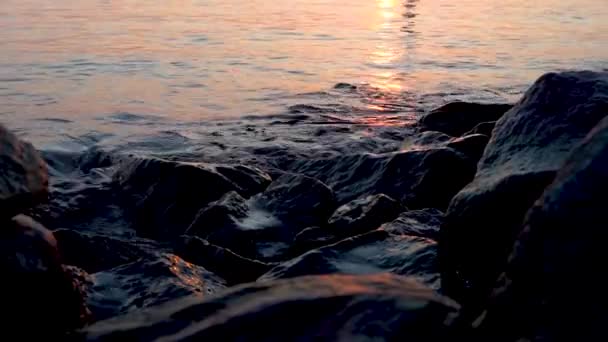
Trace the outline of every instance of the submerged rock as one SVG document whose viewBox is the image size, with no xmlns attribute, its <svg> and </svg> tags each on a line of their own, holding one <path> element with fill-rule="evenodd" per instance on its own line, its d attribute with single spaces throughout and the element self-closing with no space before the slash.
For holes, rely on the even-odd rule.
<svg viewBox="0 0 608 342">
<path fill-rule="evenodd" d="M 138 309 L 156 305 L 191 295 L 203 298 L 225 288 L 225 281 L 204 268 L 187 262 L 172 254 L 161 254 L 155 257 L 146 258 L 108 270 L 96 273 L 90 276 L 92 283 L 87 294 L 87 302 L 96 319 L 103 319 Z"/>
<path fill-rule="evenodd" d="M 275 267 L 258 280 L 265 280 L 297 277 L 307 275 L 314 275 L 340 273 L 345 274 L 365 274 L 387 272 L 415 277 L 427 285 L 439 289 L 439 272 L 437 266 L 437 246 L 435 241 L 424 238 L 404 235 L 392 234 L 382 230 L 378 230 L 343 240 L 335 244 L 312 250 L 300 256 Z"/>
<path fill-rule="evenodd" d="M 0 291 L 2 295 L 3 323 L 3 333 L 7 336 L 19 336 L 26 339 L 35 336 L 44 335 L 48 338 L 57 338 L 65 332 L 80 327 L 89 320 L 89 313 L 84 303 L 83 294 L 79 291 L 71 273 L 66 270 L 61 262 L 56 242 L 51 232 L 27 216 L 19 215 L 9 221 L 5 221 L 0 232 L 0 269 L 2 276 Z"/>
<path fill-rule="evenodd" d="M 421 118 L 420 123 L 422 129 L 426 130 L 442 132 L 452 136 L 459 136 L 469 131 L 482 122 L 495 121 L 499 119 L 514 106 L 507 104 L 486 104 L 463 102 L 453 102 L 447 104 L 432 111 Z"/>
<path fill-rule="evenodd" d="M 95 324 L 84 331 L 84 339 L 90 341 L 104 341 L 127 340 L 149 341 L 163 339 L 174 341 L 183 340 L 217 340 L 230 341 L 243 340 L 278 341 L 303 340 L 351 341 L 385 340 L 428 341 L 449 340 L 453 332 L 452 321 L 459 309 L 457 304 L 410 279 L 385 274 L 362 276 L 335 275 L 329 276 L 314 276 L 270 282 L 249 284 L 232 288 L 215 297 L 205 300 L 189 298 L 159 307 Z"/>
<path fill-rule="evenodd" d="M 608 206 L 604 196 L 608 191 L 608 120 L 606 117 L 572 153 L 565 165 L 559 171 L 554 182 L 546 190 L 543 195 L 528 212 L 523 228 L 511 256 L 506 272 L 501 278 L 482 326 L 489 334 L 511 341 L 522 338 L 537 341 L 601 341 L 608 340 L 606 308 L 608 304 L 608 297 L 605 293 L 608 283 L 603 264 L 608 258 L 605 242 L 608 238 L 606 227 L 606 214 Z"/>
<path fill-rule="evenodd" d="M 243 257 L 227 249 L 217 246 L 197 237 L 189 236 L 184 236 L 179 239 L 175 246 L 175 253 L 189 262 L 202 266 L 224 279 L 231 285 L 253 281 L 270 269 L 272 265 L 255 260 Z"/>
<path fill-rule="evenodd" d="M 503 268 L 510 250 L 515 240 L 525 213 L 552 180 L 570 152 L 600 120 L 608 114 L 608 73 L 580 72 L 565 72 L 544 75 L 529 89 L 519 103 L 498 121 L 490 141 L 479 164 L 475 179 L 453 198 L 447 213 L 440 240 L 444 285 L 448 294 L 459 300 L 475 302 L 486 296 Z"/>
<path fill-rule="evenodd" d="M 31 144 L 20 140 L 3 126 L 0 124 L 0 219 L 9 219 L 14 216 L 47 199 L 48 195 L 48 177 L 46 164 L 35 149 Z"/>
<path fill-rule="evenodd" d="M 475 161 L 461 153 L 449 148 L 430 148 L 428 149 L 382 154 L 363 154 L 345 155 L 331 158 L 317 159 L 298 162 L 294 169 L 309 176 L 315 177 L 332 187 L 340 204 L 344 204 L 359 197 L 378 194 L 384 194 L 400 201 L 407 207 L 411 209 L 432 208 L 445 209 L 453 196 L 472 179 L 476 168 Z"/>
</svg>

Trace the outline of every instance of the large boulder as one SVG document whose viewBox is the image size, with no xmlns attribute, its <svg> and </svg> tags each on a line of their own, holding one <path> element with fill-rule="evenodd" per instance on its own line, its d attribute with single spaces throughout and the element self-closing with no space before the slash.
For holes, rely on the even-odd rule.
<svg viewBox="0 0 608 342">
<path fill-rule="evenodd" d="M 384 194 L 402 202 L 402 204 L 411 209 L 419 209 L 432 207 L 440 209 L 445 209 L 454 195 L 472 179 L 476 169 L 475 161 L 465 155 L 450 148 L 430 148 L 382 154 L 356 154 L 300 161 L 293 166 L 294 170 L 319 179 L 334 189 L 340 205 L 363 196 L 378 194 Z"/>
<path fill-rule="evenodd" d="M 46 164 L 35 149 L 31 144 L 20 140 L 3 126 L 0 124 L 0 219 L 8 219 L 28 209 L 32 206 L 47 199 L 48 195 L 48 176 Z"/>
<path fill-rule="evenodd" d="M 336 275 L 328 276 L 315 276 L 238 286 L 230 289 L 217 296 L 207 299 L 190 298 L 95 324 L 84 331 L 83 339 L 89 341 L 135 340 L 140 341 L 167 340 L 175 341 L 188 340 L 215 341 L 286 341 L 299 340 L 344 341 L 400 340 L 407 341 L 439 341 L 454 338 L 453 317 L 458 313 L 458 305 L 452 301 L 436 294 L 431 290 L 410 279 L 386 274 L 362 276 Z"/>
<path fill-rule="evenodd" d="M 188 261 L 202 266 L 224 279 L 231 285 L 253 281 L 270 269 L 272 265 L 255 260 L 243 257 L 225 248 L 212 244 L 207 241 L 195 236 L 182 236 L 175 244 L 174 250 L 176 254 Z"/>
<path fill-rule="evenodd" d="M 608 235 L 606 214 L 608 207 L 605 197 L 608 189 L 608 118 L 605 118 L 573 152 L 552 183 L 528 213 L 521 233 L 515 245 L 506 271 L 501 277 L 482 325 L 490 336 L 501 336 L 512 341 L 519 339 L 550 341 L 608 341 L 606 306 L 608 308 L 608 297 L 605 293 L 608 286 L 608 278 L 604 272 L 605 262 L 608 258 L 608 250 L 605 245 Z"/>
<path fill-rule="evenodd" d="M 274 279 L 300 277 L 298 276 L 340 273 L 345 274 L 365 274 L 387 272 L 414 277 L 431 287 L 435 289 L 439 289 L 439 271 L 437 265 L 437 245 L 435 241 L 425 238 L 413 236 L 394 234 L 381 230 L 378 230 L 343 240 L 335 244 L 312 250 L 300 256 L 276 266 L 260 278 L 259 281 Z"/>
<path fill-rule="evenodd" d="M 423 131 L 426 130 L 442 132 L 452 136 L 459 136 L 471 130 L 477 125 L 483 122 L 494 121 L 499 119 L 509 110 L 514 106 L 507 104 L 486 104 L 463 102 L 452 102 L 433 110 L 421 118 L 419 123 Z"/>
<path fill-rule="evenodd" d="M 0 292 L 2 296 L 2 309 L 5 314 L 2 319 L 3 335 L 8 336 L 19 336 L 25 339 L 41 334 L 48 338 L 57 338 L 67 331 L 80 327 L 89 320 L 89 313 L 84 303 L 83 295 L 79 290 L 70 272 L 65 269 L 60 259 L 56 241 L 51 232 L 27 216 L 20 215 L 10 220 L 4 221 L 0 231 L 0 270 L 2 277 L 0 284 Z"/>
<path fill-rule="evenodd" d="M 521 225 L 525 213 L 552 180 L 572 150 L 599 121 L 608 114 L 608 73 L 580 72 L 565 72 L 544 75 L 531 87 L 517 104 L 497 122 L 493 135 L 478 165 L 478 170 L 473 181 L 454 197 L 447 212 L 445 222 L 442 228 L 440 244 L 444 285 L 447 293 L 459 300 L 473 303 L 486 296 L 504 265 Z"/>
<path fill-rule="evenodd" d="M 190 263 L 173 254 L 158 253 L 158 255 L 140 259 L 134 262 L 99 272 L 90 275 L 90 285 L 87 292 L 87 302 L 96 320 L 103 319 L 138 309 L 156 305 L 188 296 L 193 295 L 200 298 L 204 298 L 227 287 L 225 281 L 202 267 Z"/>
</svg>

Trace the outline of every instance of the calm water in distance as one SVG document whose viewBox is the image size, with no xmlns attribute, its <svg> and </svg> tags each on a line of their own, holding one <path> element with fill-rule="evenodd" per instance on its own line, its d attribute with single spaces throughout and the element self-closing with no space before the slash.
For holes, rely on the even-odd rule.
<svg viewBox="0 0 608 342">
<path fill-rule="evenodd" d="M 395 102 L 431 94 L 428 102 L 440 102 L 449 97 L 484 101 L 513 100 L 538 76 L 547 71 L 575 68 L 608 69 L 608 2 L 604 0 L 305 0 L 52 0 L 1 0 L 0 8 L 0 121 L 30 136 L 51 134 L 53 130 L 82 134 L 90 130 L 120 130 L 120 118 L 149 114 L 174 122 L 197 122 L 282 112 L 287 106 L 302 102 L 327 101 L 327 91 L 340 82 L 362 85 L 374 91 L 348 101 L 380 111 Z M 132 124 L 123 134 L 138 134 Z M 343 102 L 347 99 L 334 98 L 330 102 Z"/>
</svg>

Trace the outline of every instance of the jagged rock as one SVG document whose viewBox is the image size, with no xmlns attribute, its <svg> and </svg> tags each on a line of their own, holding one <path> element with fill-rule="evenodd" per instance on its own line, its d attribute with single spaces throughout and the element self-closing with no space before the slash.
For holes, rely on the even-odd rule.
<svg viewBox="0 0 608 342">
<path fill-rule="evenodd" d="M 231 285 L 253 281 L 270 269 L 272 265 L 255 260 L 243 257 L 227 249 L 217 246 L 197 237 L 189 236 L 182 236 L 175 246 L 175 253 L 187 261 L 204 267 L 224 279 Z"/>
<path fill-rule="evenodd" d="M 203 268 L 185 261 L 173 254 L 162 254 L 155 257 L 147 258 L 90 275 L 92 284 L 87 295 L 87 302 L 96 319 L 103 319 L 138 309 L 156 305 L 191 295 L 203 298 L 225 288 L 225 281 Z"/>
<path fill-rule="evenodd" d="M 428 130 L 442 132 L 452 136 L 460 136 L 469 131 L 482 122 L 495 121 L 501 118 L 506 112 L 510 110 L 513 106 L 509 104 L 486 104 L 463 102 L 452 102 L 431 111 L 420 119 L 420 125 L 423 130 Z"/>
<path fill-rule="evenodd" d="M 20 140 L 3 126 L 0 126 L 0 219 L 6 220 L 14 216 L 47 199 L 48 195 L 48 176 L 46 164 L 35 149 L 31 144 Z"/>
<path fill-rule="evenodd" d="M 48 338 L 57 338 L 67 331 L 80 327 L 89 320 L 89 314 L 81 293 L 78 289 L 71 274 L 64 267 L 61 262 L 56 242 L 51 232 L 27 216 L 20 215 L 10 220 L 4 221 L 0 234 L 0 269 L 2 273 L 2 280 L 0 284 L 0 293 L 2 293 L 2 308 L 6 314 L 3 318 L 3 333 L 7 336 L 18 336 L 25 339 L 43 334 Z"/>
<path fill-rule="evenodd" d="M 295 236 L 292 244 L 290 247 L 291 255 L 295 256 L 310 250 L 337 242 L 340 238 L 326 227 L 310 227 L 303 230 Z"/>
<path fill-rule="evenodd" d="M 277 266 L 261 277 L 260 281 L 272 279 L 289 278 L 310 275 L 339 273 L 348 274 L 362 274 L 388 272 L 416 277 L 427 285 L 439 289 L 439 275 L 436 262 L 436 254 L 437 246 L 435 241 L 425 238 L 403 235 L 392 234 L 382 230 L 378 230 L 343 240 L 335 244 L 312 250 L 298 257 Z"/>
<path fill-rule="evenodd" d="M 476 168 L 475 161 L 452 149 L 446 148 L 431 148 L 424 150 L 418 150 L 381 154 L 364 154 L 344 155 L 336 157 L 301 161 L 296 163 L 294 170 L 319 179 L 334 189 L 339 203 L 343 204 L 360 197 L 382 193 L 400 201 L 407 207 L 411 209 L 418 209 L 430 207 L 445 209 L 453 196 L 472 179 Z"/>
<path fill-rule="evenodd" d="M 83 232 L 67 229 L 61 229 L 53 231 L 64 261 L 67 264 L 76 266 L 83 269 L 89 273 L 93 273 L 113 268 L 120 265 L 127 264 L 148 256 L 157 248 L 147 241 L 140 241 L 135 238 L 129 238 L 128 241 L 122 238 L 108 236 L 87 232 Z"/>
<path fill-rule="evenodd" d="M 453 148 L 453 149 L 463 153 L 472 159 L 478 161 L 483 154 L 485 148 L 489 141 L 489 137 L 485 135 L 479 134 L 472 134 L 452 139 L 447 145 L 447 147 Z"/>
<path fill-rule="evenodd" d="M 496 121 L 490 121 L 488 122 L 483 122 L 478 124 L 470 131 L 464 134 L 464 136 L 469 135 L 476 134 L 480 134 L 485 135 L 491 138 L 493 130 L 496 124 Z"/>
<path fill-rule="evenodd" d="M 270 341 L 313 340 L 342 341 L 394 340 L 413 341 L 434 341 L 449 340 L 454 337 L 453 317 L 459 309 L 457 304 L 410 279 L 386 274 L 361 276 L 338 275 L 305 277 L 289 280 L 248 284 L 232 288 L 215 297 L 205 300 L 190 298 L 168 304 L 163 306 L 98 323 L 86 329 L 83 338 L 88 341 L 105 341 L 126 340 L 149 341 L 163 339 L 174 341 L 181 340 L 210 340 L 234 341 L 247 340 Z"/>
<path fill-rule="evenodd" d="M 408 211 L 401 214 L 393 221 L 382 225 L 381 228 L 389 232 L 398 234 L 423 237 L 435 240 L 438 239 L 440 228 L 443 222 L 444 213 L 436 209 L 430 208 L 413 211 Z"/>
<path fill-rule="evenodd" d="M 520 227 L 524 214 L 552 180 L 570 152 L 601 119 L 608 114 L 608 73 L 580 72 L 566 72 L 557 74 L 551 73 L 541 77 L 515 106 L 497 122 L 493 135 L 478 165 L 478 170 L 474 180 L 455 196 L 451 203 L 442 229 L 440 242 L 444 285 L 448 294 L 461 301 L 474 303 L 486 297 L 498 275 L 502 270 Z"/>
<path fill-rule="evenodd" d="M 509 264 L 496 289 L 482 326 L 494 341 L 523 339 L 537 341 L 601 341 L 608 340 L 606 307 L 608 307 L 608 296 L 604 295 L 608 282 L 603 266 L 608 257 L 608 251 L 605 246 L 608 235 L 606 228 L 606 213 L 608 205 L 605 199 L 608 188 L 608 118 L 605 118 L 572 153 L 568 160 L 558 173 L 554 181 L 530 210 L 511 256 Z"/>
<path fill-rule="evenodd" d="M 350 202 L 339 207 L 328 220 L 328 228 L 335 235 L 341 237 L 348 237 L 361 234 L 378 228 L 380 225 L 393 219 L 400 213 L 406 209 L 393 199 L 383 194 L 377 194 L 364 197 Z"/>
<path fill-rule="evenodd" d="M 218 199 L 227 192 L 241 190 L 238 186 L 211 166 L 204 164 L 180 163 L 154 159 L 134 159 L 124 163 L 115 174 L 114 179 L 120 190 L 126 193 L 126 204 L 135 204 L 135 216 L 137 232 L 140 236 L 163 240 L 183 234 L 193 220 L 198 211 L 209 203 Z"/>
</svg>

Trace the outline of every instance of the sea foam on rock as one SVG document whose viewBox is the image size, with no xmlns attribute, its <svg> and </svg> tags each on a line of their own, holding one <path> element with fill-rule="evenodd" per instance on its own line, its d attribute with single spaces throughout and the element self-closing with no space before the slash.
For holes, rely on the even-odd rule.
<svg viewBox="0 0 608 342">
<path fill-rule="evenodd" d="M 608 238 L 606 226 L 606 214 L 608 206 L 604 196 L 608 191 L 608 118 L 605 118 L 572 153 L 551 184 L 527 214 L 523 227 L 511 255 L 507 270 L 501 277 L 481 326 L 496 339 L 511 340 L 521 339 L 549 341 L 608 341 L 606 309 L 608 305 L 608 298 L 605 294 L 608 283 L 603 264 L 608 258 L 605 242 Z"/>
<path fill-rule="evenodd" d="M 310 276 L 269 282 L 248 284 L 231 288 L 219 295 L 208 299 L 190 298 L 170 303 L 166 305 L 97 323 L 83 331 L 83 339 L 90 341 L 103 341 L 128 340 L 149 341 L 163 339 L 175 341 L 180 340 L 253 340 L 280 341 L 299 340 L 356 341 L 378 340 L 435 341 L 446 340 L 453 330 L 453 320 L 459 309 L 456 303 L 438 295 L 428 288 L 410 279 L 387 274 L 376 274 L 363 276 L 340 275 L 322 276 Z"/>
<path fill-rule="evenodd" d="M 497 122 L 493 135 L 478 165 L 478 170 L 473 181 L 455 196 L 450 205 L 441 232 L 440 247 L 445 291 L 456 299 L 468 302 L 475 302 L 486 296 L 505 263 L 510 249 L 514 242 L 525 213 L 552 180 L 572 150 L 602 118 L 608 115 L 608 72 L 564 72 L 545 74 L 529 89 L 521 100 Z"/>
</svg>

